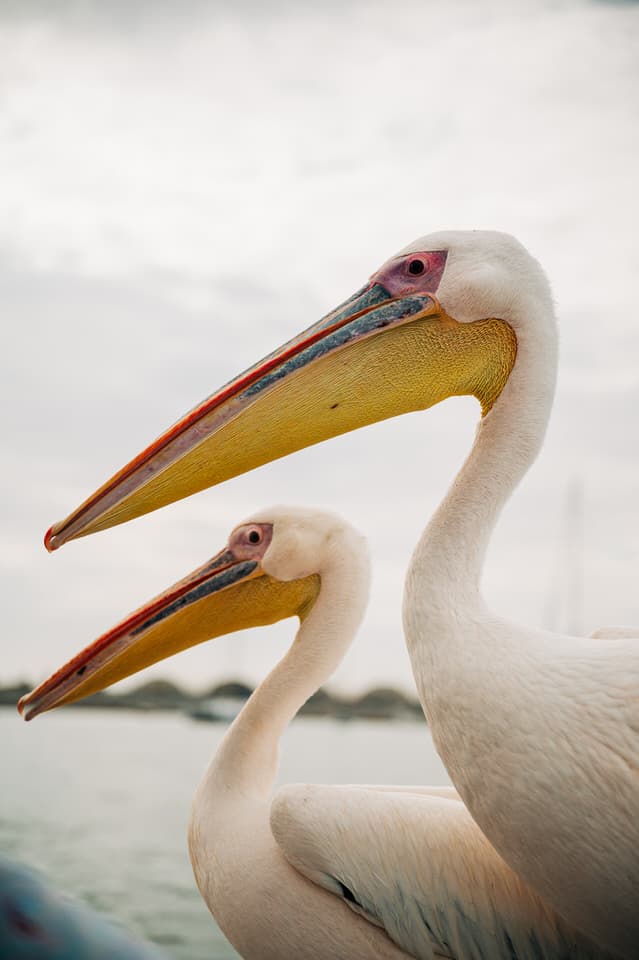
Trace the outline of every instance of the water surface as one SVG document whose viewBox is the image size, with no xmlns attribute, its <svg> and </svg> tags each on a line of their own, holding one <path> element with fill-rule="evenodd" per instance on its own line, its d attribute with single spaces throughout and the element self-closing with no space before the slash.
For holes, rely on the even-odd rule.
<svg viewBox="0 0 639 960">
<path fill-rule="evenodd" d="M 196 889 L 187 852 L 186 835 L 191 798 L 201 774 L 225 731 L 222 725 L 196 723 L 180 715 L 70 709 L 25 724 L 9 709 L 0 709 L 0 761 L 4 779 L 0 804 L 0 849 L 14 858 L 39 866 L 61 888 L 120 919 L 125 925 L 162 945 L 175 960 L 218 960 L 237 956 L 214 923 Z M 450 782 L 422 723 L 339 722 L 331 720 L 297 719 L 286 734 L 283 745 L 280 783 L 293 781 L 440 784 Z"/>
</svg>

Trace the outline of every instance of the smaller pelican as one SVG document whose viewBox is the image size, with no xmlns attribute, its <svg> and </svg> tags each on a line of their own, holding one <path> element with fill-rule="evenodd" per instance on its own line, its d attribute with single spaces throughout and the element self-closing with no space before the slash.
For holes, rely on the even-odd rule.
<svg viewBox="0 0 639 960">
<path fill-rule="evenodd" d="M 272 799 L 280 736 L 301 706 L 336 669 L 362 619 L 369 587 L 369 561 L 363 538 L 335 515 L 273 507 L 234 528 L 225 548 L 206 564 L 102 636 L 19 703 L 27 720 L 46 710 L 79 699 L 181 649 L 228 632 L 297 615 L 301 624 L 290 649 L 250 698 L 226 734 L 194 796 L 189 834 L 191 860 L 200 892 L 228 939 L 247 960 L 433 960 L 438 957 L 472 960 L 542 960 L 604 956 L 571 929 L 522 883 L 488 843 L 453 790 L 444 787 L 290 786 Z"/>
</svg>

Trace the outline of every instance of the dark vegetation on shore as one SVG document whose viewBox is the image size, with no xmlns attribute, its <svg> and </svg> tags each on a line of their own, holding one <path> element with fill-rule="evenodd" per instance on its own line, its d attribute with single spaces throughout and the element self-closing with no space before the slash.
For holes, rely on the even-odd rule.
<svg viewBox="0 0 639 960">
<path fill-rule="evenodd" d="M 216 704 L 224 704 L 226 713 L 231 702 L 238 706 L 251 695 L 252 689 L 244 684 L 236 681 L 218 684 L 199 693 L 191 693 L 166 680 L 152 680 L 124 693 L 100 692 L 68 707 L 75 708 L 102 708 L 150 711 L 181 711 L 201 718 L 209 709 L 215 711 Z M 343 720 L 357 719 L 396 720 L 423 720 L 422 708 L 417 701 L 392 688 L 377 687 L 370 690 L 362 696 L 351 698 L 338 697 L 321 688 L 299 711 L 301 716 L 331 717 Z M 16 707 L 18 700 L 32 688 L 24 683 L 0 688 L 0 706 Z"/>
</svg>

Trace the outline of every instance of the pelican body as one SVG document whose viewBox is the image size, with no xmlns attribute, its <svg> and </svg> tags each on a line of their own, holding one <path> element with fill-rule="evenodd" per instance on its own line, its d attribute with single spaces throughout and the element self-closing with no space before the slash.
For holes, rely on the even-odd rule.
<svg viewBox="0 0 639 960">
<path fill-rule="evenodd" d="M 363 288 L 325 318 L 241 375 L 185 416 L 46 535 L 47 549 L 137 516 L 308 445 L 388 417 L 429 407 L 452 395 L 473 395 L 481 402 L 482 416 L 473 448 L 445 500 L 418 543 L 407 577 L 404 610 L 406 636 L 420 697 L 438 749 L 470 814 L 503 860 L 561 916 L 604 949 L 624 958 L 639 957 L 639 629 L 625 628 L 607 639 L 561 636 L 508 623 L 486 608 L 478 585 L 488 540 L 503 506 L 541 448 L 554 395 L 557 359 L 557 328 L 549 286 L 541 267 L 512 236 L 484 231 L 435 233 L 416 241 L 377 270 Z"/>
<path fill-rule="evenodd" d="M 369 583 L 369 561 L 363 538 L 337 517 L 315 511 L 272 507 L 236 527 L 222 551 L 188 577 L 120 623 L 65 666 L 21 703 L 26 719 L 103 687 L 148 661 L 230 629 L 248 617 L 255 623 L 297 615 L 301 623 L 290 649 L 253 694 L 227 732 L 194 796 L 189 833 L 191 860 L 200 892 L 227 937 L 246 960 L 352 960 L 453 957 L 457 960 L 552 960 L 569 955 L 576 960 L 598 960 L 605 955 L 551 910 L 502 862 L 451 788 L 291 785 L 272 797 L 281 734 L 298 709 L 333 672 L 346 651 L 364 613 Z"/>
</svg>

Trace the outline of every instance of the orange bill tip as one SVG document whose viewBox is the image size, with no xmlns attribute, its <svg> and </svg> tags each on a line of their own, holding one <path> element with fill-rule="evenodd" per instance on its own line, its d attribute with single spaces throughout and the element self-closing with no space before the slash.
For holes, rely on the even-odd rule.
<svg viewBox="0 0 639 960">
<path fill-rule="evenodd" d="M 57 549 L 57 544 L 54 543 L 54 528 L 52 525 L 45 534 L 44 539 L 44 545 L 47 551 L 47 552 L 51 553 Z"/>
</svg>

